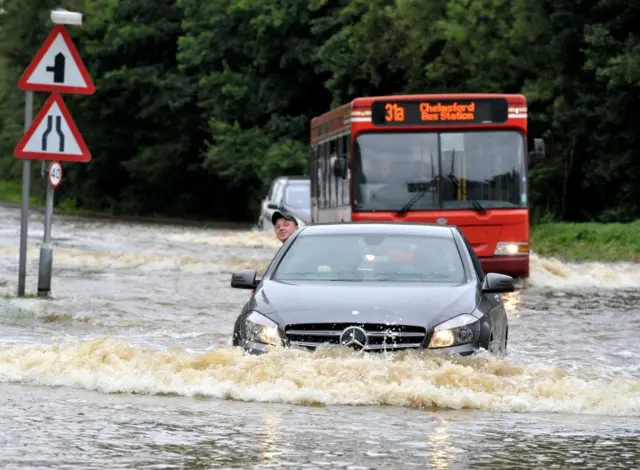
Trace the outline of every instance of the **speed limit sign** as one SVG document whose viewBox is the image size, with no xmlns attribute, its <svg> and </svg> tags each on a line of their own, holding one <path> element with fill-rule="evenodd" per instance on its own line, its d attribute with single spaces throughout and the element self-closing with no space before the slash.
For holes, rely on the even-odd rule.
<svg viewBox="0 0 640 470">
<path fill-rule="evenodd" d="M 51 162 L 49 169 L 49 182 L 54 189 L 58 187 L 62 179 L 62 170 L 61 166 L 59 162 Z"/>
</svg>

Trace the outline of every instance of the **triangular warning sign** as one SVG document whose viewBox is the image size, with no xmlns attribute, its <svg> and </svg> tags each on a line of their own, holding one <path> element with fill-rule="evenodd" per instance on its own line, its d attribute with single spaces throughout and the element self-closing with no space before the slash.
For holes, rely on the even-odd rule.
<svg viewBox="0 0 640 470">
<path fill-rule="evenodd" d="M 95 86 L 67 30 L 64 25 L 56 25 L 51 32 L 23 74 L 18 83 L 18 87 L 22 90 L 29 91 L 55 92 L 88 95 L 95 93 Z"/>
<path fill-rule="evenodd" d="M 91 161 L 91 155 L 60 94 L 55 92 L 48 99 L 35 118 L 33 122 L 14 150 L 15 158 L 65 161 L 70 162 L 87 162 Z"/>
</svg>

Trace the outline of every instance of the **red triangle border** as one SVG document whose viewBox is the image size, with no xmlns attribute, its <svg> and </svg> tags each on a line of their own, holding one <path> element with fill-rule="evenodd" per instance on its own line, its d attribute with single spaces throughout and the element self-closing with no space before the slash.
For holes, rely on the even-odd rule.
<svg viewBox="0 0 640 470">
<path fill-rule="evenodd" d="M 53 93 L 47 100 L 14 150 L 14 157 L 21 159 L 31 159 L 57 161 L 88 163 L 91 159 L 91 154 L 81 134 L 61 96 L 60 93 Z M 57 154 L 41 152 L 28 152 L 23 150 L 35 132 L 46 116 L 49 110 L 54 104 L 58 104 L 60 110 L 68 126 L 82 153 L 81 155 L 63 154 Z"/>
<path fill-rule="evenodd" d="M 65 26 L 60 23 L 54 27 L 45 41 L 35 55 L 28 67 L 26 68 L 18 82 L 18 88 L 24 91 L 36 91 L 54 93 L 58 92 L 62 93 L 88 95 L 95 93 L 95 86 L 82 59 Z M 38 84 L 28 83 L 28 80 L 31 76 L 56 38 L 60 33 L 67 46 L 87 86 L 85 87 L 79 87 L 49 84 Z"/>
</svg>

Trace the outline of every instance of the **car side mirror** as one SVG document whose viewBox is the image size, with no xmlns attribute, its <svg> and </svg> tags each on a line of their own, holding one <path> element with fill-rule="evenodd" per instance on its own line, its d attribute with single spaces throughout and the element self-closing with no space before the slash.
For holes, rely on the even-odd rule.
<svg viewBox="0 0 640 470">
<path fill-rule="evenodd" d="M 232 274 L 231 283 L 231 288 L 246 289 L 254 289 L 258 286 L 259 282 L 257 278 L 257 272 L 254 268 L 249 270 L 245 270 L 238 272 Z"/>
<path fill-rule="evenodd" d="M 515 285 L 513 277 L 506 275 L 495 273 L 487 273 L 484 280 L 482 288 L 483 293 L 487 294 L 492 293 L 496 293 L 513 292 L 515 289 Z"/>
<path fill-rule="evenodd" d="M 270 202 L 267 204 L 267 208 L 275 210 L 278 209 L 278 205 L 274 202 Z"/>
</svg>

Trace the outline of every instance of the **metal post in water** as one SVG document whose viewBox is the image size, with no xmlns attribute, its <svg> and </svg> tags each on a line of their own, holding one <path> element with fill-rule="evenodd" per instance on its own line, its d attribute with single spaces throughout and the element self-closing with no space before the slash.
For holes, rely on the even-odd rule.
<svg viewBox="0 0 640 470">
<path fill-rule="evenodd" d="M 29 204 L 30 192 L 31 164 L 31 160 L 25 159 L 23 163 L 22 190 L 21 223 L 19 258 L 19 269 L 18 292 L 18 297 L 24 297 L 25 293 L 26 265 L 28 233 Z M 33 91 L 26 91 L 25 100 L 25 133 L 27 132 L 33 119 Z"/>
<path fill-rule="evenodd" d="M 44 234 L 43 243 L 40 249 L 39 271 L 38 282 L 38 296 L 45 297 L 49 295 L 51 289 L 52 267 L 52 259 L 51 232 L 54 198 L 54 188 L 47 180 L 46 187 L 46 201 L 44 223 Z M 47 162 L 46 171 L 47 176 L 51 166 L 51 162 Z"/>
</svg>

